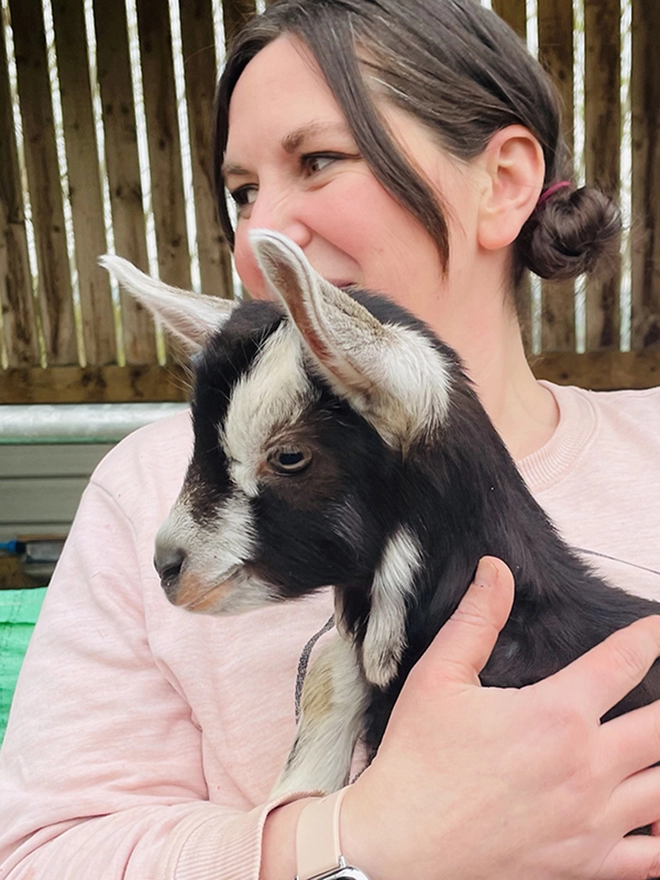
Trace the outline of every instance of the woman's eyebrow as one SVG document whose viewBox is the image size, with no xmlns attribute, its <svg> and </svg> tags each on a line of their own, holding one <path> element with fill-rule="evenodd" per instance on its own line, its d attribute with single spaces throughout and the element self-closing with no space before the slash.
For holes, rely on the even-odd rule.
<svg viewBox="0 0 660 880">
<path fill-rule="evenodd" d="M 281 142 L 283 150 L 287 153 L 292 153 L 299 149 L 306 140 L 314 136 L 329 134 L 348 134 L 348 127 L 343 122 L 329 123 L 320 122 L 310 122 L 296 129 L 284 136 Z"/>
<path fill-rule="evenodd" d="M 221 167 L 221 175 L 224 180 L 229 176 L 238 177 L 245 177 L 250 175 L 249 171 L 240 165 L 224 162 Z"/>
<path fill-rule="evenodd" d="M 318 135 L 349 134 L 348 128 L 343 122 L 327 123 L 318 121 L 308 123 L 286 134 L 281 141 L 281 146 L 285 153 L 292 154 L 302 146 L 306 140 Z M 247 177 L 253 173 L 241 165 L 225 161 L 221 167 L 221 173 L 224 179 L 229 176 L 236 177 Z"/>
</svg>

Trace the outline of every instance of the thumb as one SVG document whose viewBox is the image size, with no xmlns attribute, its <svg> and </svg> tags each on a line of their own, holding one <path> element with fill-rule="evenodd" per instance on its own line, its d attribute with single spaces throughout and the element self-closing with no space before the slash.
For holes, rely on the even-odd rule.
<svg viewBox="0 0 660 880">
<path fill-rule="evenodd" d="M 509 616 L 514 599 L 514 582 L 512 573 L 503 561 L 494 557 L 483 557 L 480 561 L 473 581 L 452 616 L 442 628 L 420 662 L 433 664 L 436 676 L 444 680 L 474 684 L 479 684 L 478 676 L 488 660 L 499 635 Z"/>
</svg>

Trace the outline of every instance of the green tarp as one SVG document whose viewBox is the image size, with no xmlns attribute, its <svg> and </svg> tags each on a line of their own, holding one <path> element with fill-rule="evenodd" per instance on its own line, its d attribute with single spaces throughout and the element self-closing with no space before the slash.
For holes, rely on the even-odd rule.
<svg viewBox="0 0 660 880">
<path fill-rule="evenodd" d="M 14 590 L 0 590 L 0 742 L 4 736 L 9 710 L 20 668 L 46 592 L 45 588 Z"/>
</svg>

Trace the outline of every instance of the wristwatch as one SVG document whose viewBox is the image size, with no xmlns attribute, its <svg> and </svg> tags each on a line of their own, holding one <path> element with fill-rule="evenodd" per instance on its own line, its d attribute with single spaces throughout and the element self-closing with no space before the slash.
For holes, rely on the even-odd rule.
<svg viewBox="0 0 660 880">
<path fill-rule="evenodd" d="M 316 799 L 304 807 L 299 816 L 296 832 L 296 846 L 297 872 L 295 880 L 368 880 L 367 876 L 359 869 L 347 864 L 341 852 L 339 837 L 339 819 L 342 801 L 347 789 L 343 788 L 327 797 Z"/>
</svg>

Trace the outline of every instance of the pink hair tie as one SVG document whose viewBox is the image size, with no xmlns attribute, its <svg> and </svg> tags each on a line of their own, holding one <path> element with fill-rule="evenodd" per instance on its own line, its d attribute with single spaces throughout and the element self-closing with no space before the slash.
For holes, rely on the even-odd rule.
<svg viewBox="0 0 660 880">
<path fill-rule="evenodd" d="M 560 189 L 571 186 L 571 181 L 563 180 L 552 185 L 541 194 L 536 205 L 537 209 L 539 208 Z"/>
</svg>

